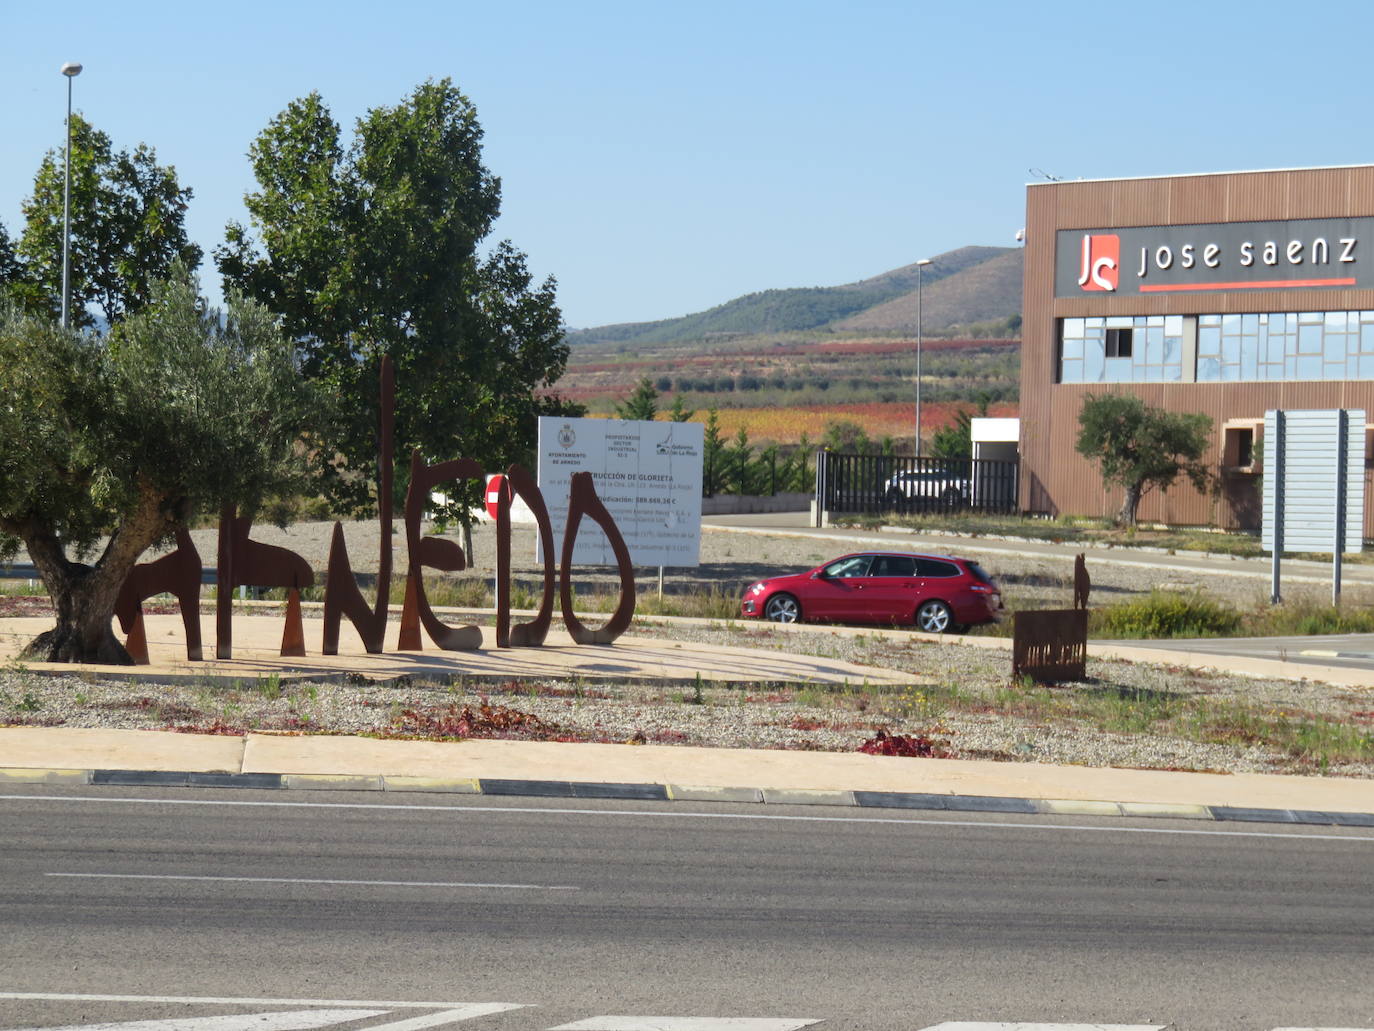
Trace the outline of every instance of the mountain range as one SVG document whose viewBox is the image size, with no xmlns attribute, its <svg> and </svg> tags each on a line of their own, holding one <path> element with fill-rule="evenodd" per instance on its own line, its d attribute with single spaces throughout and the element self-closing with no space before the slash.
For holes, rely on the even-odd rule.
<svg viewBox="0 0 1374 1031">
<path fill-rule="evenodd" d="M 570 346 L 655 344 L 785 333 L 855 336 L 914 336 L 917 331 L 918 295 L 918 266 L 914 263 L 853 283 L 830 287 L 776 289 L 748 294 L 699 313 L 659 321 L 617 324 L 568 332 Z M 920 272 L 921 329 L 926 335 L 968 335 L 982 331 L 999 336 L 1018 336 L 1022 296 L 1023 251 L 1019 248 L 967 246 L 937 255 Z"/>
</svg>

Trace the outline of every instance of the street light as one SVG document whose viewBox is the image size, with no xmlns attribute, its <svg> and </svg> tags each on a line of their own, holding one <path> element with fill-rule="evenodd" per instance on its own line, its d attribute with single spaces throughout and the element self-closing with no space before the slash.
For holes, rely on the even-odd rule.
<svg viewBox="0 0 1374 1031">
<path fill-rule="evenodd" d="M 67 78 L 68 84 L 67 113 L 67 141 L 64 159 L 65 172 L 63 256 L 61 322 L 62 328 L 66 329 L 69 324 L 70 286 L 70 211 L 72 124 L 71 118 L 72 98 L 72 80 L 82 72 L 82 64 L 75 62 L 66 62 L 61 68 L 61 73 Z"/>
<path fill-rule="evenodd" d="M 915 456 L 918 460 L 922 455 L 921 426 L 921 370 L 923 325 L 922 300 L 922 269 L 932 263 L 931 259 L 920 259 L 916 263 L 918 282 L 917 345 L 916 352 L 916 415 Z"/>
</svg>

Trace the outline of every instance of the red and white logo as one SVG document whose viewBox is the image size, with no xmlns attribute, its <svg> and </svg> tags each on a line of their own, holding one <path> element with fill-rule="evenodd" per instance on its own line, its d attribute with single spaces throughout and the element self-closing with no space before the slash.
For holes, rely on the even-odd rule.
<svg viewBox="0 0 1374 1031">
<path fill-rule="evenodd" d="M 1078 284 L 1084 291 L 1116 291 L 1119 281 L 1120 239 L 1116 234 L 1094 235 L 1085 234 L 1082 239 L 1082 257 Z"/>
</svg>

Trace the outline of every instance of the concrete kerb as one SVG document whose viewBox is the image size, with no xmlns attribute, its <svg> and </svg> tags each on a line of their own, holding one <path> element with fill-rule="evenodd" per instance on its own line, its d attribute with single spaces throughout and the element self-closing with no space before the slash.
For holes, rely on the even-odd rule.
<svg viewBox="0 0 1374 1031">
<path fill-rule="evenodd" d="M 97 770 L 0 768 L 0 787 L 24 785 L 175 787 L 308 791 L 387 792 L 557 798 L 572 800 L 624 800 L 823 806 L 890 810 L 1059 816 L 1183 819 L 1228 822 L 1374 828 L 1374 813 L 1092 800 L 1070 800 L 932 793 L 788 789 L 507 779 L 431 778 L 413 776 L 238 773 L 213 773 L 186 771 Z"/>
</svg>

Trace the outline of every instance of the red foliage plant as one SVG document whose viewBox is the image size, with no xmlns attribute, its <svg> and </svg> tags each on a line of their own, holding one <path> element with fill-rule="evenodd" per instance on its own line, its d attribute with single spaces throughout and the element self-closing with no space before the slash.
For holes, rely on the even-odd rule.
<svg viewBox="0 0 1374 1031">
<path fill-rule="evenodd" d="M 859 751 L 866 754 L 901 757 L 942 758 L 948 757 L 949 753 L 945 742 L 935 740 L 925 735 L 891 735 L 882 729 L 878 729 L 874 737 L 860 745 Z"/>
</svg>

